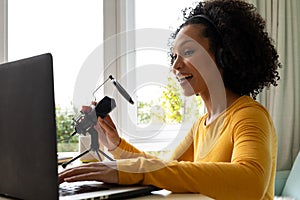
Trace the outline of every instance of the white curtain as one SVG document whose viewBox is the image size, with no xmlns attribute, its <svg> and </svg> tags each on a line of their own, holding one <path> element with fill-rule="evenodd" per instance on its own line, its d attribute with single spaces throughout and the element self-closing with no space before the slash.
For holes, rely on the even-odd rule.
<svg viewBox="0 0 300 200">
<path fill-rule="evenodd" d="M 293 162 L 300 148 L 300 66 L 300 0 L 250 0 L 257 8 L 258 11 L 266 21 L 267 26 L 267 30 L 270 34 L 278 51 L 280 61 L 283 67 L 279 70 L 281 78 L 277 87 L 273 87 L 268 90 L 264 90 L 262 94 L 259 95 L 258 99 L 269 111 L 274 121 L 278 137 L 278 153 L 277 170 L 281 170 L 290 169 Z"/>
</svg>

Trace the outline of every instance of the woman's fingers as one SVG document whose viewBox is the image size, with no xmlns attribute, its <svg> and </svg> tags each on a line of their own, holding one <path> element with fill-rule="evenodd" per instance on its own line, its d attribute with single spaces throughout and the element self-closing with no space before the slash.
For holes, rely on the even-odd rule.
<svg viewBox="0 0 300 200">
<path fill-rule="evenodd" d="M 100 118 L 99 117 L 98 121 L 101 127 L 105 130 L 107 142 L 108 142 L 108 147 L 107 145 L 108 150 L 112 150 L 116 148 L 120 143 L 121 142 L 121 138 L 120 138 L 116 129 L 115 130 L 115 126 L 112 126 L 104 120 Z"/>
<path fill-rule="evenodd" d="M 115 125 L 110 116 L 108 115 L 104 117 L 106 118 L 102 119 L 114 129 L 116 129 Z"/>
<path fill-rule="evenodd" d="M 101 126 L 105 131 L 105 132 L 109 134 L 109 135 L 116 134 L 116 130 L 115 126 L 110 123 L 109 120 L 107 123 L 107 121 L 103 119 L 102 120 L 99 116 L 98 121 Z"/>
<path fill-rule="evenodd" d="M 98 175 L 99 177 L 99 172 L 91 172 L 89 173 L 80 174 L 78 175 L 69 177 L 64 179 L 64 181 L 68 182 L 83 181 L 91 181 L 98 180 L 99 178 L 97 179 Z"/>
<path fill-rule="evenodd" d="M 85 165 L 65 170 L 65 171 L 60 173 L 59 176 L 59 183 L 61 183 L 65 181 L 70 182 L 86 180 L 86 181 L 91 180 L 95 180 L 113 183 L 117 183 L 118 179 L 118 173 L 116 169 L 116 163 L 114 162 L 101 163 L 97 162 L 98 163 L 92 163 Z"/>
<path fill-rule="evenodd" d="M 97 123 L 94 127 L 101 137 L 102 136 L 106 136 L 106 135 L 102 127 Z"/>
<path fill-rule="evenodd" d="M 61 183 L 65 181 L 65 178 L 75 176 L 80 174 L 84 172 L 83 168 L 82 167 L 79 167 L 75 168 L 71 168 L 64 171 L 60 173 L 59 174 L 59 183 Z"/>
<path fill-rule="evenodd" d="M 81 112 L 82 111 L 84 113 L 88 113 L 92 111 L 92 108 L 89 106 L 82 106 Z"/>
</svg>

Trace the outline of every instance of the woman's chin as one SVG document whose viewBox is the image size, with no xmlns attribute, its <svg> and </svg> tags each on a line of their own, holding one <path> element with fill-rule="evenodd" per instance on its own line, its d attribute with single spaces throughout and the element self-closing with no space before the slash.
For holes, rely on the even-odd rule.
<svg viewBox="0 0 300 200">
<path fill-rule="evenodd" d="M 183 89 L 183 95 L 187 97 L 188 97 L 192 96 L 196 94 L 194 90 L 189 90 Z"/>
</svg>

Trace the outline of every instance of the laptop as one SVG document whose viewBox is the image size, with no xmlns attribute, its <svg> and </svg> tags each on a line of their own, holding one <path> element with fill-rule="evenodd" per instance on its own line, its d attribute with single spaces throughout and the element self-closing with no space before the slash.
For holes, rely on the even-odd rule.
<svg viewBox="0 0 300 200">
<path fill-rule="evenodd" d="M 50 53 L 44 54 L 0 65 L 0 173 L 0 195 L 6 197 L 20 199 L 40 200 L 71 199 L 122 199 L 151 194 L 155 187 L 147 186 L 122 186 L 93 181 L 58 184 L 57 145 L 56 134 L 54 88 L 52 58 Z M 63 195 L 62 188 L 74 188 L 73 192 L 64 194 Z"/>
</svg>

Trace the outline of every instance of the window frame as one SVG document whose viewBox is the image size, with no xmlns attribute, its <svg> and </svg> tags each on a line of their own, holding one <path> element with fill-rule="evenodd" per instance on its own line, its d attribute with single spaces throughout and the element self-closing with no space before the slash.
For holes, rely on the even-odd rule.
<svg viewBox="0 0 300 200">
<path fill-rule="evenodd" d="M 8 24 L 7 23 L 7 14 L 8 6 L 7 8 L 8 2 L 8 0 L 0 0 L 0 11 L 1 15 L 0 20 L 0 56 L 0 63 L 3 63 L 7 61 L 7 37 L 8 39 L 7 32 L 8 34 L 7 28 Z"/>
<path fill-rule="evenodd" d="M 135 47 L 134 39 L 135 35 L 134 26 L 134 11 L 135 5 L 133 0 L 104 0 L 103 11 L 103 31 L 104 31 L 103 35 L 104 43 L 103 47 L 105 72 L 104 73 L 104 80 L 111 75 L 115 75 L 116 78 L 126 90 L 131 95 L 135 87 L 135 76 L 131 76 L 130 79 L 126 79 L 128 73 L 135 69 L 135 55 L 130 53 Z M 134 113 L 130 112 L 132 105 L 124 101 L 123 97 L 117 92 L 114 93 L 118 93 L 112 97 L 116 100 L 117 107 L 111 114 L 114 121 L 119 130 L 120 135 L 126 137 L 126 135 L 122 134 L 122 130 L 127 130 L 131 132 L 135 131 L 135 127 L 130 119 L 134 119 Z M 104 94 L 110 95 L 112 91 L 116 91 L 115 87 L 111 84 L 104 84 Z M 127 116 L 131 114 L 131 118 Z"/>
</svg>

